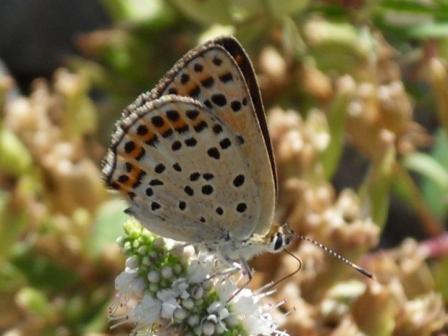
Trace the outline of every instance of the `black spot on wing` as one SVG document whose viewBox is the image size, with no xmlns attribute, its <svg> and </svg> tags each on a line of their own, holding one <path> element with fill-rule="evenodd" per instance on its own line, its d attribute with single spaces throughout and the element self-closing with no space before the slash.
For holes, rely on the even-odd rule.
<svg viewBox="0 0 448 336">
<path fill-rule="evenodd" d="M 213 192 L 213 187 L 210 185 L 204 185 L 202 188 L 202 193 L 206 195 L 211 195 Z"/>
<path fill-rule="evenodd" d="M 154 201 L 152 202 L 151 203 L 151 210 L 155 211 L 156 210 L 160 209 L 161 207 L 162 206 L 158 203 Z"/>
<path fill-rule="evenodd" d="M 178 151 L 182 146 L 181 142 L 177 140 L 173 142 L 171 146 L 171 149 L 174 151 Z"/>
<path fill-rule="evenodd" d="M 245 179 L 244 175 L 240 174 L 241 175 L 238 175 L 234 178 L 233 183 L 233 184 L 235 187 L 239 187 L 243 185 L 245 180 Z"/>
<path fill-rule="evenodd" d="M 219 76 L 220 81 L 224 83 L 226 83 L 230 81 L 233 81 L 233 77 L 231 73 L 229 72 Z"/>
<path fill-rule="evenodd" d="M 179 113 L 175 110 L 168 110 L 166 113 L 168 119 L 173 122 L 176 122 L 180 117 Z"/>
<path fill-rule="evenodd" d="M 199 179 L 200 175 L 200 173 L 199 172 L 195 172 L 189 175 L 191 176 L 189 177 L 190 181 L 197 181 Z"/>
<path fill-rule="evenodd" d="M 163 173 L 163 170 L 164 172 L 166 168 L 164 164 L 160 163 L 156 165 L 154 169 L 155 172 L 159 174 Z"/>
<path fill-rule="evenodd" d="M 219 142 L 220 145 L 222 149 L 226 149 L 231 146 L 231 142 L 229 138 L 225 138 Z"/>
<path fill-rule="evenodd" d="M 149 187 L 147 189 L 146 187 L 145 194 L 149 197 L 151 197 L 153 194 L 153 189 Z"/>
<path fill-rule="evenodd" d="M 187 185 L 187 186 L 184 187 L 184 189 L 185 193 L 189 196 L 193 196 L 194 195 L 194 191 L 191 187 Z"/>
<path fill-rule="evenodd" d="M 209 148 L 207 152 L 208 156 L 214 159 L 219 160 L 220 158 L 220 154 L 219 150 L 215 147 L 210 147 L 212 148 Z"/>
<path fill-rule="evenodd" d="M 174 166 L 172 166 L 175 171 L 180 172 L 182 171 L 182 169 L 180 165 L 179 166 L 179 162 L 178 164 L 177 162 L 172 165 Z"/>
<path fill-rule="evenodd" d="M 194 109 L 192 110 L 187 110 L 186 113 L 187 117 L 191 120 L 195 120 L 199 114 L 199 111 Z"/>
<path fill-rule="evenodd" d="M 211 98 L 212 102 L 218 106 L 221 107 L 225 106 L 227 104 L 227 100 L 225 96 L 222 94 L 213 94 Z"/>
<path fill-rule="evenodd" d="M 211 76 L 206 78 L 202 80 L 201 81 L 201 85 L 206 88 L 209 88 L 213 86 L 214 82 L 213 76 L 212 78 Z"/>
<path fill-rule="evenodd" d="M 153 116 L 151 119 L 152 124 L 156 127 L 162 127 L 164 125 L 164 121 L 162 117 L 158 116 Z"/>
<path fill-rule="evenodd" d="M 232 110 L 235 112 L 237 112 L 241 110 L 242 104 L 238 101 L 233 101 L 230 106 L 231 106 Z"/>
<path fill-rule="evenodd" d="M 197 143 L 197 141 L 194 137 L 190 137 L 192 138 L 189 138 L 184 141 L 186 145 L 186 146 L 190 147 L 194 147 Z"/>
<path fill-rule="evenodd" d="M 246 211 L 247 207 L 246 203 L 239 203 L 236 208 L 236 210 L 240 213 L 242 213 Z"/>
<path fill-rule="evenodd" d="M 129 141 L 125 143 L 124 148 L 125 152 L 127 153 L 131 153 L 135 148 L 136 147 L 134 142 L 133 141 Z"/>
</svg>

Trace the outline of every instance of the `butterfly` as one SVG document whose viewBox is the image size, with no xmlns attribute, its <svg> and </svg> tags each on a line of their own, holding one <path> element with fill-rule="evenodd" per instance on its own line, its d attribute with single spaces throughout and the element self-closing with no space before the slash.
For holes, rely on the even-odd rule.
<svg viewBox="0 0 448 336">
<path fill-rule="evenodd" d="M 251 61 L 239 42 L 234 37 L 222 37 L 210 41 L 192 50 L 182 57 L 151 91 L 142 94 L 124 110 L 112 138 L 112 143 L 104 160 L 103 172 L 107 185 L 128 197 L 131 206 L 125 211 L 137 218 L 143 226 L 158 235 L 203 247 L 218 255 L 231 264 L 240 266 L 250 278 L 251 272 L 247 262 L 252 256 L 265 252 L 280 252 L 294 239 L 294 233 L 285 225 L 273 224 L 277 189 L 276 167 L 259 87 Z"/>
</svg>

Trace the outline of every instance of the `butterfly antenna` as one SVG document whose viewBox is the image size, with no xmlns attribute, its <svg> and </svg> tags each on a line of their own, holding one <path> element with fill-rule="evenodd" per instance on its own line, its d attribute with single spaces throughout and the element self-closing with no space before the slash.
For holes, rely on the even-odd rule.
<svg viewBox="0 0 448 336">
<path fill-rule="evenodd" d="M 328 254 L 334 257 L 340 261 L 350 266 L 360 273 L 367 277 L 371 279 L 373 279 L 373 274 L 361 267 L 350 261 L 333 250 L 329 248 L 321 243 L 313 239 L 303 235 L 297 235 L 296 238 L 302 240 L 307 241 L 311 243 L 320 248 Z"/>
</svg>

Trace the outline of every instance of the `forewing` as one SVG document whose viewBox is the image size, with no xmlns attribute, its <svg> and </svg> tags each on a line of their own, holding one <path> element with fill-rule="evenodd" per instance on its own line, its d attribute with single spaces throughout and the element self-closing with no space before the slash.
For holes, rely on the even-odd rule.
<svg viewBox="0 0 448 336">
<path fill-rule="evenodd" d="M 249 173 L 259 191 L 261 207 L 257 222 L 247 222 L 242 225 L 249 227 L 246 231 L 264 234 L 269 228 L 273 219 L 276 195 L 276 179 L 275 165 L 266 125 L 263 108 L 258 87 L 252 67 L 247 56 L 236 40 L 232 38 L 221 38 L 207 43 L 193 50 L 184 56 L 150 93 L 142 94 L 135 104 L 141 104 L 167 94 L 172 94 L 191 97 L 201 102 L 222 120 L 241 141 L 240 147 L 248 167 Z"/>
<path fill-rule="evenodd" d="M 260 192 L 252 175 L 240 139 L 226 123 L 201 103 L 190 98 L 170 95 L 145 103 L 137 102 L 128 108 L 130 112 L 119 121 L 106 160 L 103 170 L 108 185 L 126 195 L 131 201 L 130 212 L 145 226 L 154 233 L 180 241 L 217 243 L 227 237 L 229 232 L 238 238 L 250 236 L 251 227 L 242 224 L 256 222 L 261 211 Z"/>
</svg>

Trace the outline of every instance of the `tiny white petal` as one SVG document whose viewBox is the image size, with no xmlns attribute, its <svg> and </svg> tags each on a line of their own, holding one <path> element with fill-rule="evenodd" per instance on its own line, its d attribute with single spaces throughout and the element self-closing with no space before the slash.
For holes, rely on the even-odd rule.
<svg viewBox="0 0 448 336">
<path fill-rule="evenodd" d="M 132 248 L 132 244 L 128 241 L 124 243 L 123 247 L 125 251 L 130 251 Z"/>
<path fill-rule="evenodd" d="M 166 249 L 171 250 L 174 248 L 175 248 L 175 246 L 179 245 L 179 242 L 168 238 L 163 238 L 164 244 L 166 245 L 164 245 Z"/>
<path fill-rule="evenodd" d="M 227 329 L 225 327 L 222 323 L 220 323 L 216 325 L 215 329 L 215 333 L 219 335 L 224 333 Z"/>
<path fill-rule="evenodd" d="M 190 263 L 189 268 L 187 273 L 187 277 L 191 283 L 199 283 L 206 279 L 209 275 L 213 273 L 214 267 L 214 263 L 215 259 L 214 259 L 213 255 L 208 254 L 200 252 L 196 260 L 192 260 Z"/>
<path fill-rule="evenodd" d="M 140 327 L 146 326 L 151 327 L 153 323 L 159 320 L 162 307 L 161 301 L 153 298 L 150 294 L 144 294 L 143 298 L 129 314 L 130 320 Z"/>
<path fill-rule="evenodd" d="M 206 320 L 214 323 L 215 323 L 215 324 L 219 322 L 217 316 L 215 314 L 211 314 L 209 315 L 208 315 L 206 319 L 208 319 Z"/>
<path fill-rule="evenodd" d="M 174 264 L 174 271 L 176 274 L 180 274 L 183 270 L 182 266 L 180 264 L 176 264 L 175 266 Z"/>
<path fill-rule="evenodd" d="M 151 292 L 155 292 L 158 291 L 159 287 L 160 286 L 156 283 L 150 283 L 148 288 Z"/>
<path fill-rule="evenodd" d="M 212 288 L 213 286 L 213 285 L 212 281 L 208 280 L 206 280 L 202 282 L 202 288 L 207 291 L 208 290 Z"/>
<path fill-rule="evenodd" d="M 132 273 L 124 271 L 117 276 L 115 280 L 115 287 L 118 292 L 125 296 L 140 297 L 143 295 L 145 286 L 144 280 L 135 273 Z"/>
<path fill-rule="evenodd" d="M 126 268 L 133 269 L 134 269 L 138 268 L 139 264 L 140 264 L 139 259 L 137 256 L 132 256 L 127 258 L 125 264 Z"/>
<path fill-rule="evenodd" d="M 145 255 L 147 252 L 148 251 L 147 246 L 143 245 L 141 246 L 137 249 L 137 253 L 141 255 Z"/>
<path fill-rule="evenodd" d="M 138 275 L 138 273 L 139 269 L 137 268 L 133 268 L 125 267 L 125 272 L 131 274 Z"/>
<path fill-rule="evenodd" d="M 200 325 L 199 325 L 195 327 L 194 330 L 195 335 L 201 336 L 202 334 L 202 329 Z"/>
<path fill-rule="evenodd" d="M 183 299 L 184 300 L 189 298 L 190 296 L 190 295 L 187 291 L 183 291 L 180 296 L 182 300 Z"/>
<path fill-rule="evenodd" d="M 214 334 L 215 330 L 215 324 L 211 322 L 207 321 L 203 323 L 202 330 L 203 335 L 210 336 Z"/>
<path fill-rule="evenodd" d="M 118 236 L 116 240 L 116 242 L 119 246 L 123 246 L 124 242 L 124 239 L 126 239 L 122 236 Z"/>
<path fill-rule="evenodd" d="M 198 324 L 199 322 L 199 317 L 196 315 L 191 315 L 188 319 L 188 323 L 190 326 L 194 326 Z"/>
<path fill-rule="evenodd" d="M 173 316 L 174 312 L 179 306 L 174 298 L 172 298 L 167 301 L 163 302 L 162 305 L 161 317 L 169 320 L 173 319 Z"/>
<path fill-rule="evenodd" d="M 207 275 L 207 271 L 203 268 L 202 267 L 200 262 L 196 260 L 195 260 L 190 263 L 187 274 L 187 276 L 190 282 L 193 283 L 199 283 L 206 279 Z"/>
<path fill-rule="evenodd" d="M 157 298 L 162 301 L 167 301 L 172 298 L 176 298 L 178 295 L 176 291 L 172 289 L 163 289 L 157 292 Z"/>
<path fill-rule="evenodd" d="M 160 276 L 159 272 L 158 272 L 154 270 L 149 272 L 148 273 L 147 278 L 149 282 L 154 283 L 156 283 L 160 281 Z"/>
<path fill-rule="evenodd" d="M 204 291 L 202 287 L 198 286 L 198 287 L 193 288 L 192 293 L 192 297 L 196 299 L 199 299 L 203 297 Z"/>
<path fill-rule="evenodd" d="M 238 325 L 239 323 L 238 319 L 235 315 L 231 315 L 225 319 L 226 324 L 232 327 Z"/>
<path fill-rule="evenodd" d="M 216 287 L 219 297 L 221 301 L 221 302 L 226 303 L 227 301 L 231 296 L 237 289 L 237 287 L 230 281 L 224 281 L 224 282 L 217 286 Z"/>
<path fill-rule="evenodd" d="M 166 266 L 161 269 L 161 273 L 162 277 L 166 279 L 170 279 L 173 275 L 173 271 L 172 267 L 168 266 Z"/>
<path fill-rule="evenodd" d="M 189 310 L 193 308 L 194 308 L 194 301 L 192 299 L 188 298 L 184 300 L 182 300 L 182 306 L 187 309 Z"/>
<path fill-rule="evenodd" d="M 222 320 L 226 319 L 230 314 L 228 310 L 224 307 L 225 308 L 220 309 L 218 313 L 219 319 Z"/>
<path fill-rule="evenodd" d="M 189 259 L 195 256 L 196 252 L 193 246 L 194 245 L 188 245 L 184 247 L 183 252 L 184 255 L 186 259 Z"/>
<path fill-rule="evenodd" d="M 207 308 L 207 312 L 210 313 L 216 312 L 220 310 L 223 305 L 221 302 L 217 301 L 216 301 L 212 303 L 211 303 L 209 307 Z"/>
<path fill-rule="evenodd" d="M 153 244 L 155 247 L 164 248 L 165 244 L 164 239 L 159 237 L 160 238 L 155 239 Z"/>
<path fill-rule="evenodd" d="M 174 281 L 172 286 L 177 288 L 180 294 L 184 292 L 188 289 L 189 285 L 186 279 L 184 278 L 179 278 Z"/>
<path fill-rule="evenodd" d="M 249 315 L 255 311 L 259 308 L 256 302 L 257 298 L 255 294 L 250 290 L 246 288 L 246 289 L 241 290 L 241 292 L 236 296 L 235 300 L 238 304 L 234 304 L 235 311 L 240 314 L 247 315 Z"/>
<path fill-rule="evenodd" d="M 174 311 L 173 315 L 175 320 L 179 322 L 183 320 L 187 317 L 188 314 L 187 313 L 184 309 L 180 308 L 178 308 Z"/>
</svg>

